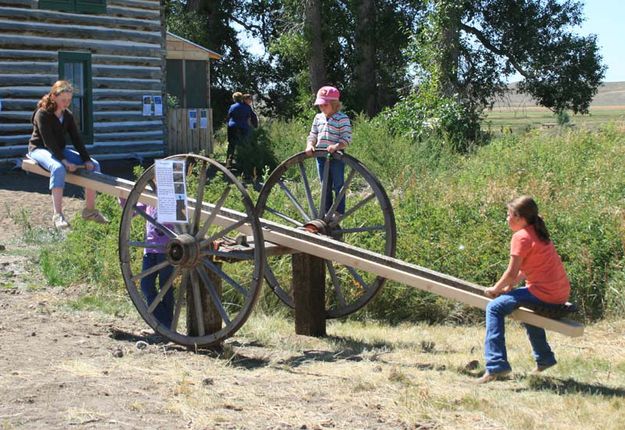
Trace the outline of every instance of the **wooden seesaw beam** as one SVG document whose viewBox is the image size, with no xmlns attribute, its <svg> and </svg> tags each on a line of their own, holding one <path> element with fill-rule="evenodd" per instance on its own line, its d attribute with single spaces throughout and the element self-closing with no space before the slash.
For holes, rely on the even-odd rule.
<svg viewBox="0 0 625 430">
<path fill-rule="evenodd" d="M 379 276 L 479 308 L 484 310 L 491 299 L 484 296 L 484 288 L 478 285 L 393 258 L 379 254 L 322 236 L 284 226 L 261 218 L 264 239 L 269 242 L 287 248 L 312 255 L 358 269 L 373 273 Z M 118 197 L 127 198 L 134 186 L 134 182 L 89 171 L 81 171 L 74 174 L 67 174 L 66 182 Z M 564 318 L 557 320 L 545 317 L 525 308 L 519 308 L 509 316 L 513 319 L 572 337 L 583 336 L 584 325 L 576 321 Z M 216 224 L 225 227 L 249 217 L 250 215 L 222 207 L 215 219 Z M 49 172 L 41 168 L 33 160 L 24 160 L 21 167 L 26 171 L 49 177 Z M 158 198 L 153 194 L 143 193 L 139 199 L 142 203 L 155 206 Z M 202 203 L 202 219 L 207 218 L 215 207 L 211 204 Z M 252 234 L 250 224 L 244 224 L 237 229 L 244 234 Z M 196 200 L 189 198 L 189 210 L 194 211 Z"/>
</svg>

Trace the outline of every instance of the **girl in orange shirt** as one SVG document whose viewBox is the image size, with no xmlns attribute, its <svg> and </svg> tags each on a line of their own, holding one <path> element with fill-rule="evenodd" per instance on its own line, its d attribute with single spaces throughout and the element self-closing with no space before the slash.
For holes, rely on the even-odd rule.
<svg viewBox="0 0 625 430">
<path fill-rule="evenodd" d="M 570 285 L 561 261 L 542 218 L 538 215 L 538 206 L 530 196 L 521 196 L 508 204 L 507 222 L 513 233 L 510 246 L 510 259 L 507 269 L 495 285 L 485 290 L 485 295 L 493 299 L 486 308 L 486 327 L 485 350 L 486 372 L 477 382 L 484 383 L 505 377 L 512 371 L 507 358 L 505 342 L 505 317 L 524 304 L 555 305 L 566 303 L 570 293 Z M 547 341 L 544 329 L 523 323 L 526 329 L 537 365 L 535 372 L 541 372 L 556 364 L 555 357 Z M 524 279 L 525 286 L 514 289 Z"/>
</svg>

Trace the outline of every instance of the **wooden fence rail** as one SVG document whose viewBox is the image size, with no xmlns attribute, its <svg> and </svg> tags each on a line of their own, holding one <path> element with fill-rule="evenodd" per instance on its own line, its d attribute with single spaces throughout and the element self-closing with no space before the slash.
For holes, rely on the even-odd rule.
<svg viewBox="0 0 625 430">
<path fill-rule="evenodd" d="M 198 153 L 202 152 L 207 155 L 213 152 L 213 113 L 211 109 L 174 108 L 176 109 L 169 109 L 167 114 L 168 134 L 168 154 L 194 153 Z M 191 124 L 190 116 L 195 115 L 195 119 L 194 124 Z M 206 115 L 204 122 L 202 115 Z"/>
</svg>

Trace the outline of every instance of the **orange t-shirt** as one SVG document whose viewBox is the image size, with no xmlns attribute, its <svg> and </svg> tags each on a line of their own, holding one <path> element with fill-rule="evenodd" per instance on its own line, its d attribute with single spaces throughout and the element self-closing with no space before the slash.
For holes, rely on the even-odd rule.
<svg viewBox="0 0 625 430">
<path fill-rule="evenodd" d="M 537 236 L 534 226 L 530 225 L 513 234 L 510 246 L 510 255 L 522 257 L 522 261 L 520 269 L 526 278 L 526 285 L 531 293 L 543 302 L 557 304 L 565 303 L 568 299 L 570 294 L 570 285 L 564 267 L 552 241 L 546 243 Z"/>
</svg>

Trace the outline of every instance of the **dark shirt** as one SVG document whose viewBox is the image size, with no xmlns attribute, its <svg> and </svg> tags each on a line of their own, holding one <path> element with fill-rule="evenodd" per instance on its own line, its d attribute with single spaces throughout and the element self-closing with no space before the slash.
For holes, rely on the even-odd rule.
<svg viewBox="0 0 625 430">
<path fill-rule="evenodd" d="M 246 130 L 250 128 L 250 123 L 254 128 L 258 127 L 258 119 L 255 113 L 251 107 L 247 103 L 243 102 L 238 102 L 231 105 L 228 112 L 228 127 L 236 127 L 241 128 Z"/>
<path fill-rule="evenodd" d="M 49 150 L 55 158 L 61 161 L 65 158 L 63 155 L 63 150 L 66 146 L 65 139 L 66 134 L 69 134 L 73 145 L 80 155 L 83 161 L 90 161 L 90 157 L 81 138 L 73 116 L 70 111 L 66 110 L 63 113 L 63 123 L 55 114 L 42 109 L 37 109 L 32 115 L 33 132 L 29 142 L 29 152 L 39 148 L 44 148 Z"/>
</svg>

